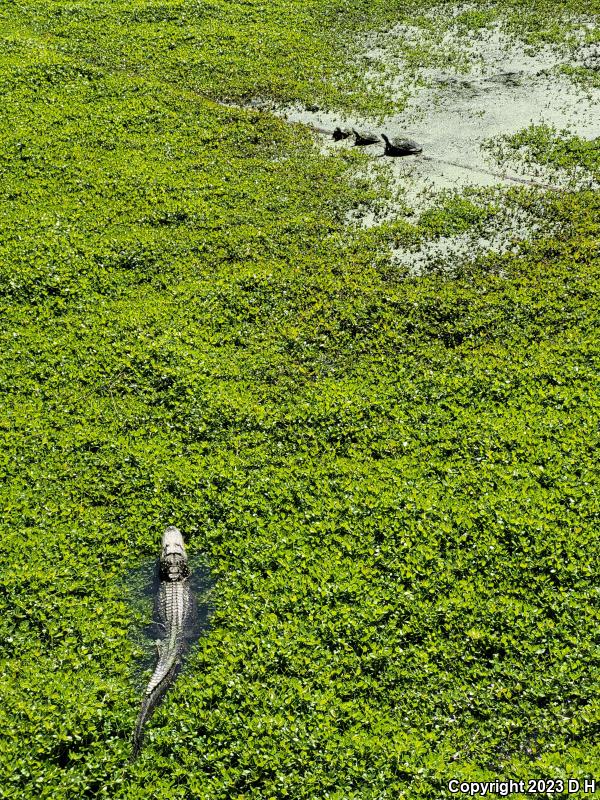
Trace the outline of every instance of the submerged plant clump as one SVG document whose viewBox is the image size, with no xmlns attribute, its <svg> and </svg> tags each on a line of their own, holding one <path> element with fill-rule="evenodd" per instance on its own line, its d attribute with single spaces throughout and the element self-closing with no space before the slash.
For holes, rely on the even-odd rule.
<svg viewBox="0 0 600 800">
<path fill-rule="evenodd" d="M 445 194 L 430 208 L 408 217 L 409 206 L 366 230 L 348 220 L 389 210 L 394 191 L 384 171 L 356 152 L 321 153 L 310 131 L 277 118 L 266 109 L 224 106 L 260 97 L 376 117 L 398 100 L 369 88 L 354 58 L 366 32 L 408 23 L 425 26 L 433 3 L 255 2 L 54 4 L 41 1 L 4 11 L 0 71 L 3 98 L 0 146 L 2 237 L 0 244 L 2 503 L 0 793 L 5 798 L 203 798 L 432 798 L 445 797 L 449 780 L 589 778 L 600 759 L 597 735 L 598 365 L 598 190 L 588 186 L 541 196 L 529 190 Z M 182 528 L 192 557 L 204 554 L 214 580 L 212 625 L 191 652 L 180 678 L 154 715 L 145 748 L 134 766 L 127 762 L 140 689 L 151 672 L 138 634 L 148 619 L 123 586 L 155 551 L 160 531 L 172 521 Z M 597 3 L 505 0 L 480 13 L 470 6 L 447 17 L 477 31 L 501 17 L 531 43 L 561 39 L 556 20 L 598 13 Z M 413 274 L 390 251 L 508 226 L 512 214 L 539 226 L 529 241 Z M 508 142 L 509 150 L 598 176 L 597 148 L 544 130 L 524 130 Z"/>
</svg>

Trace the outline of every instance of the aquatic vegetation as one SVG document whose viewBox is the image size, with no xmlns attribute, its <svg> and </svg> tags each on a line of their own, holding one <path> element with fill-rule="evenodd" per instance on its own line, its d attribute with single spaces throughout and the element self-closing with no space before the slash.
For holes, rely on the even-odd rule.
<svg viewBox="0 0 600 800">
<path fill-rule="evenodd" d="M 32 4 L 4 9 L 0 77 L 4 96 L 0 126 L 0 268 L 2 447 L 0 798 L 329 798 L 442 797 L 451 778 L 590 776 L 598 763 L 597 574 L 598 526 L 599 307 L 598 192 L 560 192 L 545 199 L 550 228 L 514 253 L 486 254 L 453 276 L 402 277 L 394 268 L 389 246 L 460 233 L 494 218 L 494 206 L 447 197 L 436 211 L 362 230 L 347 223 L 351 211 L 381 202 L 354 173 L 367 157 L 358 148 L 325 156 L 307 130 L 260 111 L 224 107 L 219 101 L 262 96 L 384 113 L 390 98 L 371 92 L 344 47 L 351 35 L 407 20 L 431 3 L 220 2 Z M 191 557 L 202 552 L 216 581 L 211 627 L 194 648 L 177 683 L 154 716 L 139 761 L 127 763 L 140 690 L 151 672 L 135 673 L 145 654 L 134 632 L 150 621 L 122 592 L 134 565 L 154 555 L 161 530 L 170 522 L 181 527 Z M 491 8 L 527 13 L 525 29 L 547 15 L 597 13 L 597 3 L 504 2 Z M 535 155 L 597 171 L 597 148 L 553 139 Z M 540 132 L 524 132 L 517 145 L 534 145 Z M 521 189 L 520 204 L 536 204 L 538 194 Z"/>
<path fill-rule="evenodd" d="M 572 135 L 567 131 L 560 132 L 548 125 L 533 125 L 515 134 L 499 137 L 488 144 L 488 148 L 499 161 L 508 162 L 509 160 L 545 166 L 549 171 L 561 170 L 588 181 L 597 180 L 600 176 L 600 139 L 585 139 Z"/>
</svg>

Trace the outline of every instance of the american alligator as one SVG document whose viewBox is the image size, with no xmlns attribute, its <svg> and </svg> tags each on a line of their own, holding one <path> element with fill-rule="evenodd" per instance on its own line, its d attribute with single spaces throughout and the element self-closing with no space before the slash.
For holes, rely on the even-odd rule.
<svg viewBox="0 0 600 800">
<path fill-rule="evenodd" d="M 143 726 L 154 710 L 173 681 L 188 643 L 188 638 L 197 620 L 197 607 L 190 583 L 190 573 L 182 535 L 176 527 L 168 526 L 163 535 L 158 568 L 159 583 L 155 599 L 155 613 L 160 627 L 164 632 L 164 638 L 157 642 L 159 658 L 153 674 L 146 688 L 133 739 L 133 749 L 132 758 L 136 757 L 141 747 Z"/>
<path fill-rule="evenodd" d="M 384 155 L 397 157 L 418 154 L 422 152 L 423 147 L 413 140 L 409 139 L 395 139 L 391 140 L 384 134 L 382 134 L 385 144 Z"/>
</svg>

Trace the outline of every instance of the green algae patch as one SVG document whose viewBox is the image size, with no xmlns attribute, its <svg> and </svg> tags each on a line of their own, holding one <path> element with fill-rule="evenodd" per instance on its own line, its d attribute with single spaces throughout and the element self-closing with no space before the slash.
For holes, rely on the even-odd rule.
<svg viewBox="0 0 600 800">
<path fill-rule="evenodd" d="M 342 50 L 333 42 L 342 24 L 355 34 L 403 20 L 415 10 L 380 4 L 210 4 L 64 5 L 38 3 L 5 9 L 0 78 L 4 94 L 0 138 L 2 237 L 0 243 L 2 532 L 0 698 L 0 798 L 335 798 L 444 798 L 449 780 L 588 778 L 598 763 L 598 631 L 599 199 L 594 189 L 548 195 L 541 215 L 548 225 L 516 252 L 478 256 L 456 273 L 409 277 L 395 269 L 389 244 L 418 244 L 493 224 L 499 201 L 447 196 L 430 212 L 363 230 L 347 222 L 352 212 L 376 210 L 391 194 L 355 177 L 368 158 L 354 151 L 325 157 L 308 131 L 258 110 L 224 107 L 220 101 L 270 94 L 278 100 L 385 108 L 360 82 L 341 93 Z M 191 556 L 211 566 L 214 613 L 177 682 L 153 718 L 139 762 L 128 765 L 145 646 L 138 636 L 148 616 L 122 589 L 135 566 L 154 556 L 162 528 L 173 521 L 182 529 Z M 598 175 L 597 148 L 535 129 L 510 142 L 520 150 Z M 264 49 L 258 72 L 251 46 L 263 31 Z M 535 205 L 537 194 L 523 190 L 511 202 Z M 571 2 L 565 13 L 598 10 Z M 529 3 L 537 21 L 549 6 Z M 488 24 L 467 14 L 464 25 Z"/>
</svg>

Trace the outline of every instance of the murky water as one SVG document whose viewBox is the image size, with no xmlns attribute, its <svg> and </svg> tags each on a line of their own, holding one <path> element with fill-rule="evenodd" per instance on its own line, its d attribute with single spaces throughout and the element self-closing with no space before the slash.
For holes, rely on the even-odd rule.
<svg viewBox="0 0 600 800">
<path fill-rule="evenodd" d="M 369 227 L 405 214 L 418 214 L 441 203 L 441 194 L 461 192 L 467 188 L 495 193 L 505 187 L 537 187 L 541 192 L 600 187 L 594 177 L 583 169 L 550 169 L 515 158 L 498 164 L 485 146 L 498 137 L 514 134 L 535 124 L 553 127 L 558 134 L 592 140 L 600 138 L 600 89 L 580 86 L 561 70 L 562 66 L 600 69 L 600 44 L 587 42 L 586 35 L 596 26 L 593 21 L 581 20 L 579 27 L 570 32 L 571 47 L 528 47 L 513 36 L 507 36 L 499 26 L 468 32 L 454 25 L 443 36 L 416 26 L 399 25 L 389 31 L 371 34 L 364 44 L 363 62 L 372 66 L 371 78 L 405 104 L 402 112 L 376 124 L 370 120 L 296 106 L 277 108 L 256 98 L 250 105 L 277 114 L 290 122 L 308 125 L 320 136 L 322 151 L 331 153 L 354 146 L 354 137 L 335 142 L 331 135 L 336 127 L 416 140 L 424 149 L 420 155 L 393 158 L 385 157 L 383 141 L 360 149 L 374 158 L 357 169 L 372 182 L 388 182 L 396 200 L 374 212 L 358 208 L 348 216 L 348 224 Z M 415 249 L 398 249 L 391 256 L 402 274 L 418 274 L 429 270 L 453 272 L 482 252 L 517 252 L 522 241 L 553 232 L 551 223 L 530 206 L 520 206 L 518 200 L 504 197 L 498 200 L 502 210 L 483 232 L 479 227 L 456 236 L 440 237 Z M 404 61 L 402 52 L 407 44 L 428 49 L 431 62 L 445 66 L 415 68 Z M 464 5 L 438 10 L 446 15 L 466 9 Z"/>
<path fill-rule="evenodd" d="M 438 237 L 411 248 L 399 248 L 392 251 L 392 263 L 398 267 L 401 274 L 409 276 L 419 275 L 425 272 L 436 272 L 455 277 L 478 256 L 489 252 L 500 253 L 518 253 L 522 242 L 542 233 L 546 235 L 554 233 L 555 227 L 547 215 L 546 205 L 542 196 L 536 204 L 528 203 L 527 209 L 498 195 L 501 189 L 495 191 L 498 210 L 493 219 L 474 225 L 468 230 L 459 234 Z"/>
<path fill-rule="evenodd" d="M 480 29 L 471 40 L 450 31 L 439 46 L 462 50 L 462 70 L 422 68 L 417 77 L 409 77 L 401 59 L 393 60 L 394 42 L 398 37 L 417 38 L 421 29 L 400 25 L 385 35 L 380 34 L 368 52 L 369 59 L 386 63 L 386 81 L 391 93 L 405 94 L 408 80 L 414 87 L 405 109 L 373 129 L 391 136 L 415 138 L 423 147 L 423 155 L 385 160 L 398 185 L 403 187 L 409 204 L 423 208 L 441 189 L 458 189 L 467 186 L 513 185 L 528 180 L 534 184 L 570 187 L 582 181 L 589 186 L 589 176 L 531 171 L 506 171 L 495 164 L 481 145 L 502 134 L 512 134 L 533 124 L 545 124 L 591 140 L 600 136 L 600 90 L 580 87 L 557 69 L 563 64 L 584 64 L 598 56 L 592 46 L 584 47 L 578 56 L 569 57 L 547 46 L 533 53 L 527 51 L 524 44 L 506 36 L 498 29 Z M 280 111 L 289 120 L 332 131 L 337 125 L 360 130 L 374 126 L 359 118 L 344 120 L 333 114 L 297 108 L 287 108 Z M 352 146 L 352 139 L 336 143 L 324 136 L 325 150 Z M 383 145 L 373 145 L 364 149 L 376 156 L 382 153 Z"/>
<path fill-rule="evenodd" d="M 496 137 L 513 134 L 532 125 L 546 125 L 566 134 L 592 140 L 600 136 L 600 89 L 581 87 L 560 70 L 561 66 L 584 66 L 595 69 L 600 65 L 600 45 L 585 43 L 585 31 L 593 24 L 582 21 L 577 37 L 583 43 L 573 54 L 546 46 L 534 51 L 498 28 L 481 29 L 469 35 L 452 28 L 435 45 L 441 54 L 445 50 L 454 54 L 445 67 L 422 68 L 410 73 L 400 54 L 399 42 L 419 43 L 425 32 L 416 26 L 399 26 L 384 34 L 374 34 L 366 44 L 366 58 L 373 67 L 373 80 L 383 73 L 377 66 L 385 66 L 383 82 L 400 99 L 411 93 L 403 111 L 374 126 L 371 120 L 343 117 L 313 109 L 290 107 L 274 111 L 290 121 L 308 124 L 321 134 L 324 153 L 354 146 L 353 137 L 335 143 L 330 134 L 337 126 L 416 140 L 423 148 L 422 155 L 383 159 L 383 142 L 363 148 L 388 172 L 398 199 L 381 213 L 354 212 L 348 222 L 368 227 L 411 211 L 417 214 L 440 203 L 440 192 L 460 192 L 468 187 L 491 190 L 525 185 L 539 188 L 540 192 L 598 186 L 591 175 L 582 170 L 549 169 L 515 160 L 501 165 L 495 162 L 485 146 Z M 456 272 L 480 253 L 518 251 L 520 243 L 537 235 L 551 233 L 551 223 L 530 207 L 525 209 L 506 198 L 499 203 L 506 206 L 485 231 L 476 227 L 460 235 L 437 238 L 414 249 L 397 249 L 391 255 L 401 274 L 421 274 L 426 271 Z"/>
<path fill-rule="evenodd" d="M 146 558 L 141 560 L 137 567 L 130 570 L 127 578 L 125 591 L 129 602 L 146 621 L 133 635 L 143 654 L 135 670 L 140 686 L 145 682 L 144 673 L 154 668 L 156 660 L 156 649 L 153 643 L 165 635 L 154 618 L 154 602 L 158 586 L 157 558 Z M 190 644 L 197 640 L 208 627 L 213 607 L 211 599 L 211 592 L 215 584 L 206 561 L 198 554 L 190 554 L 189 559 L 191 574 L 191 583 L 197 605 L 197 615 L 192 627 L 185 634 Z"/>
</svg>

